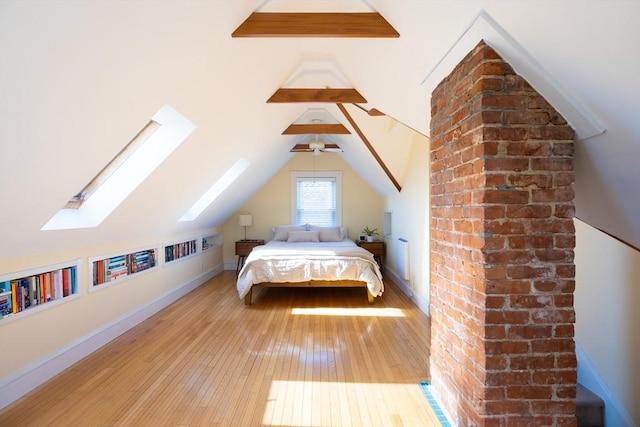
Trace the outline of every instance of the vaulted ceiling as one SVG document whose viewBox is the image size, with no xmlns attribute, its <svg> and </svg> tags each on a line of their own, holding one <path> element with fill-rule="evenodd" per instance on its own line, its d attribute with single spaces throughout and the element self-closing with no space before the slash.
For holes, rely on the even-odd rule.
<svg viewBox="0 0 640 427">
<path fill-rule="evenodd" d="M 120 150 L 165 103 L 170 105 L 198 126 L 191 135 L 97 230 L 69 232 L 64 236 L 80 245 L 90 241 L 128 238 L 133 232 L 140 236 L 220 225 L 292 157 L 291 149 L 309 135 L 286 130 L 313 123 L 344 126 L 349 133 L 326 135 L 327 142 L 340 145 L 344 159 L 383 196 L 402 188 L 409 147 L 407 142 L 414 132 L 429 135 L 430 91 L 481 38 L 486 40 L 562 113 L 577 130 L 576 163 L 576 199 L 579 218 L 632 244 L 640 247 L 640 57 L 639 3 L 626 1 L 420 1 L 416 0 L 268 1 L 26 1 L 0 1 L 0 232 L 0 257 L 32 253 L 35 245 L 46 252 L 63 247 L 59 232 L 40 232 L 41 227 Z M 311 37 L 307 34 L 261 37 L 231 37 L 253 13 L 318 12 L 379 13 L 400 36 L 366 37 Z M 251 162 L 245 172 L 192 223 L 177 220 L 239 157 Z M 286 89 L 349 89 L 362 98 L 308 98 L 303 102 Z M 376 154 L 367 149 L 364 137 Z"/>
</svg>

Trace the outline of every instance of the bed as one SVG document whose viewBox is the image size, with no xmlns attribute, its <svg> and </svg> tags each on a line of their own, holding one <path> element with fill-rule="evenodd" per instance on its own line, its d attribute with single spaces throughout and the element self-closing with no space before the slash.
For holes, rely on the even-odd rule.
<svg viewBox="0 0 640 427">
<path fill-rule="evenodd" d="M 382 295 L 384 288 L 380 268 L 370 252 L 358 246 L 346 237 L 346 229 L 338 227 L 281 226 L 274 229 L 273 239 L 264 245 L 254 247 L 238 275 L 237 288 L 239 295 L 246 305 L 250 305 L 253 287 L 366 287 L 368 303 L 373 303 L 375 297 Z"/>
</svg>

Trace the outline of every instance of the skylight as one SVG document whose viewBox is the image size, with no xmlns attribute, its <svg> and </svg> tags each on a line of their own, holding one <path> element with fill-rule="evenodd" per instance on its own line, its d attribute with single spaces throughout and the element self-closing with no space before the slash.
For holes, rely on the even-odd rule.
<svg viewBox="0 0 640 427">
<path fill-rule="evenodd" d="M 70 200 L 65 207 L 56 213 L 41 230 L 71 229 L 96 227 L 122 203 L 193 131 L 196 126 L 170 106 L 165 104 L 129 143 L 87 185 Z"/>
<path fill-rule="evenodd" d="M 194 203 L 180 219 L 180 221 L 191 221 L 197 218 L 222 192 L 249 166 L 250 162 L 246 159 L 240 158 Z"/>
</svg>

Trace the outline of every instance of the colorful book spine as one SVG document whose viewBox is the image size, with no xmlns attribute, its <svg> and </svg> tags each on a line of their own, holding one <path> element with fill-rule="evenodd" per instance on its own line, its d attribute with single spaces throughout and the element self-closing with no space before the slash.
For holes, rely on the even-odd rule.
<svg viewBox="0 0 640 427">
<path fill-rule="evenodd" d="M 69 296 L 70 292 L 70 271 L 69 269 L 65 269 L 63 270 L 62 271 L 62 293 L 63 297 L 65 297 Z"/>
<path fill-rule="evenodd" d="M 179 243 L 168 246 L 165 247 L 165 261 L 168 262 L 187 256 L 191 255 L 197 252 L 197 244 L 196 240 L 192 240 L 185 242 Z"/>
<path fill-rule="evenodd" d="M 8 291 L 3 289 L 0 293 L 0 318 L 12 313 L 12 294 L 9 289 Z"/>
<path fill-rule="evenodd" d="M 71 294 L 76 294 L 77 292 L 77 284 L 76 271 L 76 267 L 70 267 L 71 277 Z"/>
<path fill-rule="evenodd" d="M 18 313 L 37 306 L 72 295 L 77 293 L 77 283 L 76 266 L 71 266 L 47 272 L 31 275 L 16 279 L 0 282 L 0 318 L 11 314 Z"/>
</svg>

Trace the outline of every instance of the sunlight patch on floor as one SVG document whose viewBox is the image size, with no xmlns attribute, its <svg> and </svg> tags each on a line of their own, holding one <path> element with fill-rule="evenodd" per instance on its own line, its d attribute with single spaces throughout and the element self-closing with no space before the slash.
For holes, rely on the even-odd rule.
<svg viewBox="0 0 640 427">
<path fill-rule="evenodd" d="M 402 309 L 394 308 L 375 308 L 371 307 L 361 308 L 346 308 L 318 307 L 316 308 L 293 308 L 291 314 L 296 315 L 311 315 L 334 316 L 351 316 L 374 317 L 406 317 Z"/>
<path fill-rule="evenodd" d="M 422 395 L 418 384 L 338 382 L 324 381 L 272 381 L 262 422 L 266 426 L 308 426 L 315 427 L 341 425 L 351 425 L 356 420 L 363 425 L 400 425 L 441 426 L 424 396 L 415 400 L 416 394 Z M 416 407 L 423 398 L 425 402 Z"/>
</svg>

